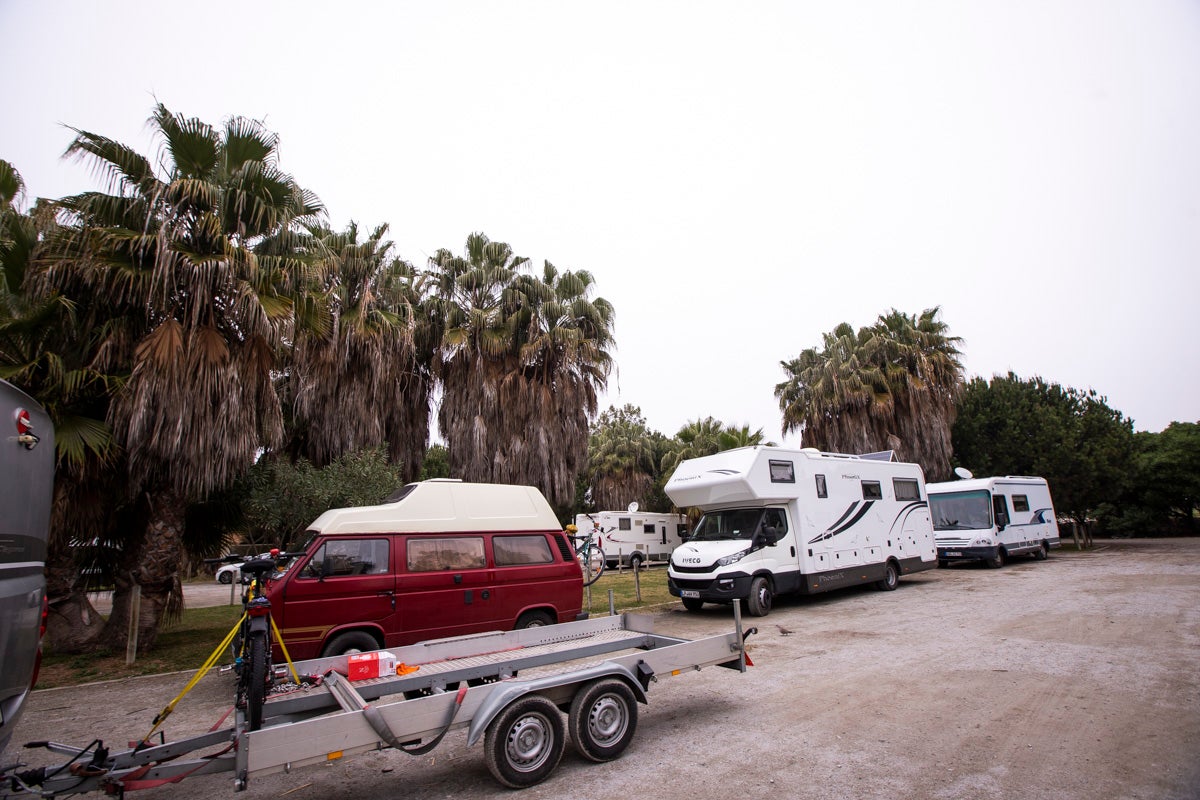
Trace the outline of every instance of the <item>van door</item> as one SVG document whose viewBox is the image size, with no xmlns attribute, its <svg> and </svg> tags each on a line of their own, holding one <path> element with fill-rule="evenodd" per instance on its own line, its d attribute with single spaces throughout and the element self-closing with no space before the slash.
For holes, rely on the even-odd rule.
<svg viewBox="0 0 1200 800">
<path fill-rule="evenodd" d="M 283 629 L 293 659 L 317 658 L 332 631 L 361 623 L 387 635 L 396 625 L 396 580 L 393 566 L 391 536 L 365 535 L 360 537 L 331 537 L 324 540 L 307 560 L 302 560 L 289 576 L 284 590 Z"/>
<path fill-rule="evenodd" d="M 403 537 L 403 569 L 398 577 L 397 588 L 401 630 L 390 644 L 403 645 L 430 639 L 447 637 L 498 629 L 492 574 L 488 567 L 483 534 L 412 534 Z"/>
</svg>

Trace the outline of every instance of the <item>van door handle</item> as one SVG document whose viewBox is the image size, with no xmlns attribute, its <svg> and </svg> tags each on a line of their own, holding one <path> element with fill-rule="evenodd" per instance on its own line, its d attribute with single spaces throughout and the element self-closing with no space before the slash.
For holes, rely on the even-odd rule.
<svg viewBox="0 0 1200 800">
<path fill-rule="evenodd" d="M 394 612 L 396 605 L 395 592 L 388 590 L 377 592 L 377 596 L 383 597 L 386 596 L 390 598 L 391 603 L 391 607 Z"/>
</svg>

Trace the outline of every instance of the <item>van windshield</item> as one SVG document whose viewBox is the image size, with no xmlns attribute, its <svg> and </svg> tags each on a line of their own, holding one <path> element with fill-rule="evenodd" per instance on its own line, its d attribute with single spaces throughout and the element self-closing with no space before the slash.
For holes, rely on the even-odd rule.
<svg viewBox="0 0 1200 800">
<path fill-rule="evenodd" d="M 938 494 L 929 493 L 929 502 L 934 529 L 938 531 L 951 530 L 984 530 L 992 528 L 992 511 L 988 490 L 980 490 Z"/>
<path fill-rule="evenodd" d="M 731 509 L 709 512 L 703 515 L 689 541 L 703 541 L 752 539 L 766 510 L 762 508 L 749 508 L 745 509 Z"/>
</svg>

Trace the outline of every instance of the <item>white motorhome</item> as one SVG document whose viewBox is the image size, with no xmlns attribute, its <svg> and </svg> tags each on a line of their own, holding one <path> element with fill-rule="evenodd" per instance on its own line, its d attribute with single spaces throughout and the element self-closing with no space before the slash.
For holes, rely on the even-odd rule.
<svg viewBox="0 0 1200 800">
<path fill-rule="evenodd" d="M 576 515 L 575 521 L 579 534 L 594 533 L 610 564 L 621 564 L 635 568 L 648 561 L 660 561 L 668 559 L 675 548 L 682 543 L 687 533 L 687 520 L 684 515 L 641 511 L 632 506 L 633 511 L 601 511 Z"/>
<path fill-rule="evenodd" d="M 1042 477 L 1004 476 L 928 484 L 930 510 L 935 532 L 939 565 L 946 566 L 950 561 L 980 560 L 995 568 L 1001 567 L 1012 555 L 1030 554 L 1040 561 L 1048 556 L 1049 550 L 1060 546 L 1060 537 L 1048 484 Z"/>
<path fill-rule="evenodd" d="M 901 575 L 936 567 L 936 552 L 920 465 L 891 461 L 891 453 L 860 456 L 823 453 L 811 448 L 798 451 L 757 445 L 681 462 L 664 489 L 678 508 L 695 507 L 704 512 L 690 539 L 674 551 L 669 568 L 669 590 L 690 610 L 697 610 L 706 602 L 726 603 L 742 599 L 749 614 L 760 616 L 769 613 L 775 594 L 820 592 L 873 581 L 880 590 L 894 590 Z"/>
</svg>

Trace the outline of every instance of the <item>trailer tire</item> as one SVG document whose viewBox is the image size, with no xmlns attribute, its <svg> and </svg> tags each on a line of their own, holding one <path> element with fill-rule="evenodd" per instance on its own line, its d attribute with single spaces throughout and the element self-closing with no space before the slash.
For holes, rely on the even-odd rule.
<svg viewBox="0 0 1200 800">
<path fill-rule="evenodd" d="M 703 600 L 699 598 L 681 598 L 684 608 L 690 612 L 696 612 L 700 611 L 704 604 Z"/>
<path fill-rule="evenodd" d="M 378 650 L 380 646 L 378 641 L 371 635 L 363 631 L 352 631 L 336 635 L 322 651 L 322 657 L 328 657 L 353 654 Z"/>
<path fill-rule="evenodd" d="M 616 678 L 603 678 L 586 685 L 574 696 L 568 718 L 570 736 L 578 753 L 586 759 L 595 762 L 609 761 L 619 757 L 630 743 L 636 731 L 638 711 L 636 698 L 627 684 Z"/>
<path fill-rule="evenodd" d="M 488 726 L 485 737 L 485 755 L 488 768 L 495 779 L 504 786 L 517 789 L 534 785 L 548 777 L 558 764 L 565 748 L 564 728 L 560 712 L 553 702 L 541 695 L 527 695 L 513 702 Z"/>
<path fill-rule="evenodd" d="M 763 576 L 758 576 L 752 580 L 749 594 L 745 602 L 746 612 L 752 616 L 761 617 L 768 615 L 773 605 L 773 594 L 768 579 Z"/>
<path fill-rule="evenodd" d="M 899 576 L 898 568 L 894 562 L 888 561 L 885 566 L 885 574 L 884 578 L 876 582 L 875 587 L 881 591 L 892 591 L 896 589 L 898 584 Z"/>
</svg>

